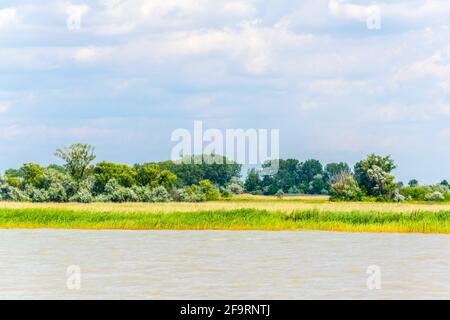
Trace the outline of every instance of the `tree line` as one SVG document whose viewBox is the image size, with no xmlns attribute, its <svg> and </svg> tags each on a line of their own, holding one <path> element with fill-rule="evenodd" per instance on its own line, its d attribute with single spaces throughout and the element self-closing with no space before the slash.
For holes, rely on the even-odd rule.
<svg viewBox="0 0 450 320">
<path fill-rule="evenodd" d="M 266 162 L 260 170 L 254 169 L 249 170 L 244 180 L 241 180 L 242 165 L 218 155 L 199 155 L 186 157 L 180 161 L 170 161 L 136 164 L 132 166 L 103 161 L 93 164 L 96 158 L 93 146 L 77 143 L 65 148 L 58 148 L 54 154 L 63 161 L 63 165 L 52 164 L 44 167 L 36 163 L 26 163 L 17 169 L 8 169 L 0 179 L 0 199 L 9 201 L 58 202 L 74 201 L 79 202 L 119 202 L 132 201 L 151 202 L 184 201 L 197 202 L 231 197 L 234 194 L 246 193 L 282 196 L 286 194 L 317 194 L 330 195 L 331 200 L 340 201 L 402 201 L 407 200 L 430 201 L 439 201 L 450 200 L 449 183 L 445 180 L 436 185 L 420 186 L 417 180 L 412 180 L 405 186 L 400 182 L 396 182 L 392 172 L 396 167 L 391 157 L 372 154 L 360 161 L 352 168 L 345 162 L 330 163 L 323 166 L 318 159 L 310 159 L 303 162 L 296 159 L 278 159 L 278 172 L 270 175 L 263 174 L 272 163 Z"/>
<path fill-rule="evenodd" d="M 156 202 L 181 201 L 198 202 L 230 197 L 234 193 L 243 193 L 243 183 L 238 179 L 242 166 L 223 157 L 222 164 L 210 163 L 206 161 L 195 161 L 197 156 L 179 163 L 168 161 L 153 163 L 136 164 L 132 166 L 104 161 L 92 164 L 96 158 L 93 146 L 77 143 L 65 148 L 56 149 L 55 155 L 64 161 L 63 165 L 52 164 L 44 167 L 36 163 L 25 163 L 20 168 L 6 170 L 4 176 L 0 177 L 0 200 L 17 201 L 48 202 L 65 202 L 70 201 L 87 203 L 92 202 L 127 202 Z"/>
</svg>

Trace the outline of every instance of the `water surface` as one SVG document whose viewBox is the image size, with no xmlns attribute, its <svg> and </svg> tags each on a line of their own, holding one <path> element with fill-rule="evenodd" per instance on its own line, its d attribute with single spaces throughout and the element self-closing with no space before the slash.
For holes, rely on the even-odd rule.
<svg viewBox="0 0 450 320">
<path fill-rule="evenodd" d="M 24 298 L 31 299 L 230 299 L 450 299 L 450 235 L 437 235 L 372 233 L 293 232 L 167 231 L 89 231 L 67 230 L 0 230 L 0 299 Z M 66 269 L 73 264 L 81 269 L 81 285 L 79 290 L 68 290 Z M 367 289 L 367 267 L 377 265 L 381 272 L 381 289 Z"/>
</svg>

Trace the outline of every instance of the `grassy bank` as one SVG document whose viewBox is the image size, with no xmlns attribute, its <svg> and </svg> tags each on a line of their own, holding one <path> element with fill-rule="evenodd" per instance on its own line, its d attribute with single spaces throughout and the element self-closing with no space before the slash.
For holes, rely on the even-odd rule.
<svg viewBox="0 0 450 320">
<path fill-rule="evenodd" d="M 1 207 L 0 212 L 0 228 L 49 228 L 72 229 L 117 229 L 140 230 L 285 230 L 316 230 L 362 232 L 402 232 L 425 233 L 445 233 L 450 234 L 450 211 L 428 211 L 399 213 L 395 212 L 353 211 L 345 212 L 310 209 L 300 209 L 288 212 L 249 208 L 245 209 L 218 210 L 183 212 L 150 212 L 98 211 L 78 210 L 59 208 L 16 208 Z"/>
</svg>

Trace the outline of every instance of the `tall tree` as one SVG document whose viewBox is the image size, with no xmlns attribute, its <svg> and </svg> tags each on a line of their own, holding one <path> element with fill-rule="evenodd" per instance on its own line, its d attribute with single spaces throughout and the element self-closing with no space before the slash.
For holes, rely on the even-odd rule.
<svg viewBox="0 0 450 320">
<path fill-rule="evenodd" d="M 344 162 L 340 162 L 338 163 L 330 163 L 326 165 L 324 171 L 325 171 L 325 175 L 329 181 L 333 181 L 339 176 L 343 174 L 347 175 L 351 175 L 351 170 L 348 164 Z"/>
<path fill-rule="evenodd" d="M 248 171 L 248 173 L 244 184 L 246 192 L 253 192 L 259 189 L 260 189 L 261 181 L 260 177 L 256 169 L 253 168 Z"/>
<path fill-rule="evenodd" d="M 70 176 L 71 176 L 77 181 L 84 179 L 87 175 L 89 166 L 96 157 L 94 153 L 94 147 L 88 144 L 77 143 L 64 148 L 58 148 L 55 153 L 55 155 L 65 161 L 65 167 Z"/>
</svg>

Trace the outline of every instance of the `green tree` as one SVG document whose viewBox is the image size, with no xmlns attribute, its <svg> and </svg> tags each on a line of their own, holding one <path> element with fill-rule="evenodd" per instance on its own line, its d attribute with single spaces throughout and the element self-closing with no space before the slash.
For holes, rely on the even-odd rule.
<svg viewBox="0 0 450 320">
<path fill-rule="evenodd" d="M 42 182 L 43 177 L 44 173 L 44 168 L 39 165 L 40 164 L 30 163 L 25 163 L 20 170 L 23 172 L 23 177 L 26 185 L 30 185 L 36 187 L 38 187 Z"/>
<path fill-rule="evenodd" d="M 413 179 L 409 181 L 408 184 L 410 187 L 417 187 L 419 184 L 418 180 L 414 179 Z"/>
<path fill-rule="evenodd" d="M 159 175 L 159 186 L 163 186 L 166 190 L 171 190 L 175 185 L 177 180 L 177 176 L 175 174 L 168 170 L 162 170 Z"/>
<path fill-rule="evenodd" d="M 233 161 L 228 160 L 226 157 L 218 155 L 196 155 L 194 156 L 187 156 L 183 159 L 179 161 L 166 161 L 157 163 L 162 170 L 166 169 L 174 173 L 177 177 L 178 186 L 188 186 L 193 184 L 197 184 L 202 180 L 206 179 L 211 181 L 214 184 L 225 186 L 230 182 L 231 178 L 240 176 L 241 165 Z"/>
<path fill-rule="evenodd" d="M 338 163 L 330 163 L 326 165 L 324 170 L 326 178 L 330 181 L 334 181 L 336 177 L 342 174 L 351 174 L 351 170 L 348 164 L 344 162 L 340 162 Z"/>
<path fill-rule="evenodd" d="M 357 163 L 354 169 L 356 179 L 363 192 L 368 195 L 386 199 L 392 197 L 393 193 L 396 188 L 396 184 L 394 181 L 394 177 L 390 172 L 396 168 L 393 160 L 388 156 L 379 156 L 371 153 L 367 158 Z"/>
<path fill-rule="evenodd" d="M 151 163 L 146 163 L 142 164 L 137 164 L 134 166 L 136 173 L 136 179 L 140 186 L 147 186 L 154 185 L 159 182 L 159 178 L 161 169 L 160 168 L 157 164 Z"/>
<path fill-rule="evenodd" d="M 86 144 L 77 143 L 65 148 L 58 148 L 55 153 L 55 155 L 65 161 L 65 167 L 70 176 L 71 176 L 77 181 L 84 179 L 88 174 L 88 169 L 91 163 L 96 157 L 94 154 L 94 147 L 90 145 Z"/>
<path fill-rule="evenodd" d="M 248 171 L 248 172 L 244 185 L 246 192 L 253 192 L 261 188 L 261 180 L 259 175 L 255 168 L 253 168 Z"/>
<path fill-rule="evenodd" d="M 22 178 L 24 177 L 24 173 L 21 169 L 17 169 L 11 168 L 5 171 L 5 175 L 6 177 L 15 178 Z"/>
<path fill-rule="evenodd" d="M 220 199 L 220 194 L 219 190 L 215 189 L 213 185 L 210 180 L 204 179 L 206 180 L 202 180 L 199 182 L 199 186 L 202 192 L 206 197 L 207 200 L 211 201 Z"/>
<path fill-rule="evenodd" d="M 95 178 L 94 189 L 96 193 L 103 193 L 106 185 L 110 180 L 114 179 L 117 184 L 123 187 L 130 187 L 137 184 L 136 179 L 136 171 L 131 167 L 125 164 L 117 164 L 103 161 L 95 165 L 93 172 Z"/>
<path fill-rule="evenodd" d="M 321 163 L 317 160 L 313 159 L 308 159 L 310 160 L 307 160 L 303 163 L 298 165 L 298 172 L 300 183 L 304 183 L 308 184 L 313 180 L 314 176 L 319 175 L 323 175 L 323 168 Z"/>
<path fill-rule="evenodd" d="M 328 192 L 327 188 L 328 186 L 324 178 L 321 174 L 318 174 L 313 177 L 312 181 L 310 181 L 308 189 L 309 192 L 307 193 L 314 194 L 327 194 Z"/>
</svg>

